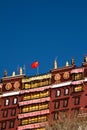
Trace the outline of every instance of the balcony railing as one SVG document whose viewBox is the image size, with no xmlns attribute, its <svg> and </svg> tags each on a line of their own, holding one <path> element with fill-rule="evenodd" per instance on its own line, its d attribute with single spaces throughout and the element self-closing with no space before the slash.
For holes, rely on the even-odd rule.
<svg viewBox="0 0 87 130">
<path fill-rule="evenodd" d="M 77 68 L 79 69 L 75 69 L 71 70 L 71 74 L 74 73 L 80 73 L 84 72 L 84 68 Z"/>
<path fill-rule="evenodd" d="M 50 86 L 45 86 L 43 87 L 30 89 L 24 90 L 20 90 L 20 94 L 28 93 L 33 92 L 43 91 L 50 88 L 52 86 L 48 85 Z"/>
<path fill-rule="evenodd" d="M 42 127 L 47 125 L 49 123 L 45 122 L 43 123 L 39 123 L 31 124 L 23 126 L 19 126 L 18 129 L 19 130 L 20 130 L 33 129 Z"/>
<path fill-rule="evenodd" d="M 83 80 L 76 80 L 78 81 L 74 81 L 70 84 L 74 85 L 78 85 L 83 83 L 85 81 Z"/>
<path fill-rule="evenodd" d="M 45 109 L 47 110 L 43 110 L 34 112 L 22 114 L 19 114 L 18 117 L 20 119 L 27 117 L 31 117 L 39 115 L 48 114 L 50 113 L 49 109 Z"/>
<path fill-rule="evenodd" d="M 29 105 L 30 104 L 37 103 L 41 103 L 46 101 L 50 101 L 50 97 L 45 97 L 47 98 L 44 98 L 32 100 L 25 101 L 19 102 L 19 106 Z"/>
</svg>

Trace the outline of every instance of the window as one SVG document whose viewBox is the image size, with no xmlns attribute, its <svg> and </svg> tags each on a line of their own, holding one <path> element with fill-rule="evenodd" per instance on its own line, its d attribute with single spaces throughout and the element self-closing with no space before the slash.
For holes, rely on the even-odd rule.
<svg viewBox="0 0 87 130">
<path fill-rule="evenodd" d="M 54 103 L 54 109 L 56 109 L 60 107 L 60 100 L 56 101 Z"/>
<path fill-rule="evenodd" d="M 17 104 L 18 99 L 16 98 L 13 99 L 13 104 Z"/>
<path fill-rule="evenodd" d="M 10 99 L 6 99 L 5 102 L 5 106 L 8 106 L 10 101 L 8 100 Z"/>
<path fill-rule="evenodd" d="M 63 102 L 63 107 L 67 107 L 68 105 L 68 99 L 64 99 Z"/>
<path fill-rule="evenodd" d="M 79 80 L 83 79 L 83 73 L 76 73 L 72 75 L 72 80 L 74 81 L 75 80 Z"/>
<path fill-rule="evenodd" d="M 81 85 L 76 86 L 74 88 L 74 92 L 79 92 L 83 90 L 83 86 Z"/>
<path fill-rule="evenodd" d="M 25 89 L 30 89 L 30 84 L 25 84 Z"/>
<path fill-rule="evenodd" d="M 16 109 L 12 109 L 11 112 L 11 116 L 15 116 L 16 114 Z"/>
<path fill-rule="evenodd" d="M 28 94 L 25 94 L 23 98 L 23 100 L 28 100 L 32 97 Z"/>
<path fill-rule="evenodd" d="M 2 122 L 2 127 L 1 125 L 2 129 L 4 129 L 6 128 L 6 122 Z"/>
<path fill-rule="evenodd" d="M 28 124 L 29 120 L 28 119 L 24 119 L 21 121 L 22 125 L 24 125 Z"/>
<path fill-rule="evenodd" d="M 29 109 L 28 105 L 27 107 L 22 108 L 22 113 L 28 112 L 29 111 L 31 107 Z"/>
<path fill-rule="evenodd" d="M 54 120 L 57 120 L 58 118 L 58 112 L 55 112 L 54 115 Z"/>
<path fill-rule="evenodd" d="M 7 117 L 8 113 L 8 110 L 4 110 L 3 113 L 3 117 Z"/>
<path fill-rule="evenodd" d="M 61 92 L 60 90 L 57 90 L 56 96 L 60 96 Z"/>
<path fill-rule="evenodd" d="M 11 120 L 9 122 L 9 128 L 14 128 L 14 122 L 15 121 Z"/>
<path fill-rule="evenodd" d="M 65 95 L 68 95 L 69 93 L 69 89 L 67 87 L 65 90 Z"/>
<path fill-rule="evenodd" d="M 80 97 L 75 97 L 74 100 L 74 105 L 79 105 L 80 103 Z"/>
</svg>

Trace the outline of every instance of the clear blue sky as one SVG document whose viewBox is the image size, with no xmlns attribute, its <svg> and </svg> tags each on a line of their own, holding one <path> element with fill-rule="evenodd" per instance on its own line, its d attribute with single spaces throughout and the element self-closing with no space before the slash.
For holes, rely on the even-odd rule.
<svg viewBox="0 0 87 130">
<path fill-rule="evenodd" d="M 65 62 L 68 60 L 70 62 L 72 57 L 72 55 L 75 59 L 77 66 L 81 65 L 82 62 L 85 54 L 87 54 L 87 1 L 81 0 L 48 0 L 1 0 L 0 3 L 0 77 L 3 76 L 4 69 L 8 70 L 8 75 L 12 75 L 10 74 L 14 71 L 18 72 L 17 71 L 17 66 L 21 66 L 22 68 L 24 64 L 26 66 L 26 70 L 28 75 L 33 75 L 36 73 L 36 69 L 31 69 L 31 63 L 36 60 L 40 61 L 39 62 L 39 72 L 42 73 L 49 72 L 49 70 L 53 68 L 53 62 L 56 56 L 57 58 L 59 68 L 60 67 L 65 66 Z"/>
</svg>

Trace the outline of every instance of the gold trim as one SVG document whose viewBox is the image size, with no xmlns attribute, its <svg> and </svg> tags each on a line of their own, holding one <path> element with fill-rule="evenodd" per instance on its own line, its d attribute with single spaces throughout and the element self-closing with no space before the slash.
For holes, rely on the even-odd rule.
<svg viewBox="0 0 87 130">
<path fill-rule="evenodd" d="M 11 83 L 7 83 L 5 86 L 6 91 L 7 90 L 10 90 L 12 88 L 12 84 Z"/>
<path fill-rule="evenodd" d="M 69 72 L 65 72 L 63 75 L 64 80 L 65 79 L 68 79 L 70 76 Z"/>
<path fill-rule="evenodd" d="M 18 81 L 17 80 L 14 84 L 14 88 L 17 89 L 20 87 L 20 82 Z"/>
<path fill-rule="evenodd" d="M 56 80 L 56 81 L 61 79 L 61 75 L 58 73 L 54 76 L 54 80 Z"/>
</svg>

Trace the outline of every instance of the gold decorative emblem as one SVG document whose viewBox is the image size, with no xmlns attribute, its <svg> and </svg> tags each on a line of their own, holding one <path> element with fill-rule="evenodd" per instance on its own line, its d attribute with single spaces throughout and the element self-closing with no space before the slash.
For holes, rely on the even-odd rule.
<svg viewBox="0 0 87 130">
<path fill-rule="evenodd" d="M 10 90 L 12 88 L 12 84 L 11 83 L 7 83 L 5 87 L 7 89 L 5 90 Z"/>
<path fill-rule="evenodd" d="M 64 80 L 65 79 L 68 79 L 70 76 L 69 72 L 65 72 L 63 75 Z"/>
<path fill-rule="evenodd" d="M 61 79 L 61 75 L 59 73 L 55 75 L 54 78 L 56 81 Z"/>
<path fill-rule="evenodd" d="M 20 87 L 20 82 L 18 81 L 17 80 L 14 84 L 14 88 L 17 89 Z"/>
</svg>

